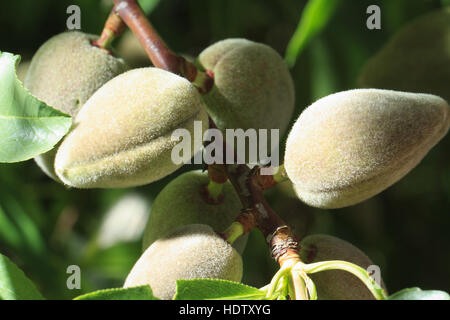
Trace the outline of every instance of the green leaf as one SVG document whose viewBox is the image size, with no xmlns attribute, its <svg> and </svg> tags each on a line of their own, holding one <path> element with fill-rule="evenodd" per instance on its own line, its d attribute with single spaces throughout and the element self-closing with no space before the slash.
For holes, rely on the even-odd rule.
<svg viewBox="0 0 450 320">
<path fill-rule="evenodd" d="M 91 292 L 74 298 L 74 300 L 160 300 L 154 296 L 151 289 L 147 284 L 143 286 L 126 288 L 117 288 L 107 289 Z"/>
<path fill-rule="evenodd" d="M 4 255 L 0 254 L 0 300 L 42 300 L 44 299 L 30 279 L 26 277 L 22 270 L 21 270 Z"/>
<path fill-rule="evenodd" d="M 295 32 L 287 46 L 285 60 L 289 67 L 293 67 L 299 55 L 306 47 L 313 37 L 317 35 L 322 29 L 324 29 L 337 9 L 340 0 L 309 0 L 304 9 L 300 20 Z"/>
<path fill-rule="evenodd" d="M 18 79 L 15 72 L 15 68 L 20 60 L 20 56 L 5 52 L 0 52 L 0 162 L 5 162 L 9 163 L 23 161 L 30 159 L 53 148 L 56 143 L 67 133 L 70 128 L 72 121 L 71 117 L 47 105 L 33 96 L 26 90 Z"/>
<path fill-rule="evenodd" d="M 389 296 L 388 300 L 450 300 L 450 295 L 444 291 L 432 290 L 422 290 L 417 287 L 409 288 L 401 290 Z"/>
<path fill-rule="evenodd" d="M 215 279 L 195 279 L 191 280 L 176 280 L 177 285 L 174 300 L 262 300 L 265 296 L 265 292 L 253 287 L 248 286 L 240 283 L 225 280 Z"/>
</svg>

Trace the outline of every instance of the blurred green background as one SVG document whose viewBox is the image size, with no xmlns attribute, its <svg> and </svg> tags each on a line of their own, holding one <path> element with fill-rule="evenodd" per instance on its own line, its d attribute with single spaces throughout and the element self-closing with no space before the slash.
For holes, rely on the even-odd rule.
<svg viewBox="0 0 450 320">
<path fill-rule="evenodd" d="M 16 164 L 0 164 L 0 252 L 8 256 L 24 270 L 47 298 L 65 299 L 97 289 L 120 286 L 141 252 L 141 233 L 153 199 L 168 182 L 181 172 L 198 168 L 194 166 L 185 167 L 162 180 L 140 188 L 108 190 L 83 190 L 67 189 L 46 177 L 32 160 Z M 412 286 L 450 291 L 450 137 L 446 137 L 411 173 L 386 191 L 359 205 L 337 210 L 320 210 L 307 207 L 296 200 L 287 186 L 283 184 L 266 194 L 276 211 L 296 228 L 297 234 L 327 233 L 351 242 L 368 254 L 381 269 L 384 280 L 390 292 Z M 312 40 L 291 70 L 296 90 L 296 109 L 293 122 L 303 109 L 322 96 L 357 87 L 356 78 L 362 66 L 400 27 L 417 16 L 449 3 L 444 0 L 387 0 L 383 1 L 343 0 L 325 30 Z M 268 44 L 283 55 L 299 21 L 306 0 L 261 1 L 257 0 L 149 0 L 141 2 L 152 23 L 173 50 L 194 57 L 204 48 L 215 41 L 231 37 L 242 37 Z M 45 40 L 66 29 L 66 8 L 72 4 L 80 5 L 82 31 L 99 34 L 111 7 L 111 1 L 40 0 L 34 1 L 17 0 L 4 2 L 0 14 L 0 50 L 21 54 L 25 63 Z M 266 285 L 276 270 L 260 232 L 253 230 L 244 255 L 244 283 L 256 286 Z M 118 53 L 130 59 L 133 66 L 149 65 L 131 36 L 125 36 L 117 41 Z M 382 13 L 382 30 L 366 29 L 366 8 L 373 3 L 379 5 Z M 81 267 L 82 283 L 80 290 L 68 290 L 66 285 L 68 265 L 77 265 Z"/>
</svg>

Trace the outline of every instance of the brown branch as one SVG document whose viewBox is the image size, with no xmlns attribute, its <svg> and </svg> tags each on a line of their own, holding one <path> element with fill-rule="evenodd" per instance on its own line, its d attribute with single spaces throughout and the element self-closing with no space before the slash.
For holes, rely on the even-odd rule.
<svg viewBox="0 0 450 320">
<path fill-rule="evenodd" d="M 160 68 L 184 77 L 194 84 L 202 94 L 209 92 L 213 85 L 213 78 L 207 74 L 198 70 L 194 65 L 182 57 L 171 51 L 148 20 L 136 0 L 114 0 L 114 10 L 132 31 L 138 39 L 155 67 Z"/>
<path fill-rule="evenodd" d="M 252 170 L 245 164 L 226 164 L 222 166 L 210 166 L 209 174 L 212 181 L 222 182 L 225 172 L 236 190 L 243 205 L 242 214 L 235 220 L 243 225 L 245 234 L 256 225 L 262 232 L 272 251 L 273 257 L 281 264 L 288 258 L 298 258 L 298 246 L 296 238 L 284 221 L 273 211 L 263 196 L 263 190 L 272 186 L 277 182 L 272 178 L 263 178 L 259 173 L 260 167 Z M 111 41 L 116 34 L 115 30 L 123 30 L 122 21 L 131 29 L 146 51 L 154 66 L 185 77 L 195 85 L 201 93 L 206 93 L 212 88 L 214 75 L 211 71 L 201 72 L 190 62 L 170 50 L 147 19 L 136 0 L 115 0 L 113 11 L 107 21 L 104 31 L 97 44 L 103 46 Z M 224 164 L 226 159 L 227 145 L 224 140 Z M 210 120 L 211 128 L 216 125 Z M 233 149 L 235 160 L 236 155 Z"/>
<path fill-rule="evenodd" d="M 273 175 L 263 175 L 261 174 L 261 170 L 260 169 L 255 172 L 255 179 L 256 179 L 263 190 L 266 190 L 276 185 L 277 185 L 277 183 Z"/>
<path fill-rule="evenodd" d="M 272 209 L 263 196 L 263 189 L 259 182 L 255 172 L 260 169 L 251 170 L 247 166 L 242 164 L 238 165 L 226 165 L 228 176 L 236 191 L 244 207 L 243 213 L 235 220 L 242 223 L 241 220 L 245 221 L 244 228 L 247 232 L 251 229 L 249 222 L 254 223 L 253 227 L 258 227 L 263 234 L 271 250 L 273 258 L 281 265 L 286 261 L 292 259 L 299 260 L 299 249 L 297 237 L 293 233 L 291 229 Z M 250 220 L 248 215 L 252 215 Z M 245 217 L 241 217 L 244 213 Z"/>
<path fill-rule="evenodd" d="M 213 164 L 208 166 L 208 176 L 210 180 L 216 183 L 221 184 L 225 183 L 228 179 L 228 178 L 225 166 L 222 164 Z"/>
<path fill-rule="evenodd" d="M 223 168 L 238 195 L 243 206 L 241 214 L 234 220 L 242 225 L 245 234 L 255 227 L 259 228 L 263 234 L 271 250 L 273 258 L 281 265 L 286 261 L 291 259 L 295 259 L 299 260 L 297 237 L 292 233 L 291 229 L 273 210 L 264 198 L 263 191 L 264 190 L 276 184 L 274 177 L 261 175 L 261 167 L 255 167 L 251 169 L 245 164 L 236 164 L 237 160 L 236 150 L 232 150 L 223 138 L 222 142 L 223 150 L 223 155 L 222 164 L 215 164 L 207 166 L 209 171 L 217 173 L 219 167 Z M 234 164 L 226 164 L 227 152 L 233 152 Z M 209 122 L 209 128 L 218 128 L 210 117 Z"/>
<path fill-rule="evenodd" d="M 243 234 L 246 234 L 252 230 L 257 224 L 255 217 L 255 216 L 250 208 L 246 210 L 242 210 L 238 217 L 235 218 L 235 221 L 241 224 L 243 228 Z"/>
<path fill-rule="evenodd" d="M 155 67 L 163 69 L 181 75 L 182 67 L 182 59 L 171 51 L 164 42 L 147 19 L 141 8 L 135 0 L 115 0 L 114 10 L 123 20 L 133 32 L 143 46 L 152 62 Z"/>
<path fill-rule="evenodd" d="M 298 245 L 297 237 L 292 233 L 291 229 L 272 209 L 263 196 L 263 190 L 277 184 L 272 176 L 265 178 L 260 172 L 261 167 L 257 167 L 250 169 L 246 164 L 235 164 L 237 159 L 235 151 L 230 148 L 224 139 L 223 142 L 223 165 L 219 165 L 225 169 L 227 176 L 237 193 L 243 206 L 241 213 L 235 220 L 243 226 L 244 234 L 248 233 L 252 228 L 257 227 L 261 230 L 271 250 L 273 258 L 281 265 L 286 261 L 291 259 L 295 259 L 299 260 Z M 227 152 L 233 152 L 234 164 L 226 164 Z M 208 165 L 208 170 L 216 171 L 218 164 Z M 217 128 L 213 120 L 210 117 L 210 128 Z"/>
<path fill-rule="evenodd" d="M 262 193 L 263 190 L 257 180 L 253 170 L 251 170 L 246 164 L 227 164 L 226 167 L 228 176 L 236 191 L 242 203 L 245 211 L 252 213 L 255 217 L 255 220 L 258 227 L 261 230 L 265 237 L 271 236 L 276 230 L 278 228 L 285 225 L 284 221 L 274 212 L 265 199 Z"/>
<path fill-rule="evenodd" d="M 110 45 L 114 39 L 122 34 L 126 27 L 126 25 L 120 17 L 115 13 L 113 9 L 108 17 L 104 27 L 100 36 L 97 40 L 92 41 L 92 45 L 100 48 L 104 50 L 108 53 L 110 53 Z"/>
</svg>

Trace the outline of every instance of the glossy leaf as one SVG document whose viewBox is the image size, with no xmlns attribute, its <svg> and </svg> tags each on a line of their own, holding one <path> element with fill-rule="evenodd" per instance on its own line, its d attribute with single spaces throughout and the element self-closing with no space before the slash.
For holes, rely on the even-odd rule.
<svg viewBox="0 0 450 320">
<path fill-rule="evenodd" d="M 235 282 L 225 280 L 213 279 L 194 279 L 192 280 L 177 280 L 177 288 L 174 300 L 261 300 L 265 297 L 265 293 L 259 289 Z"/>
<path fill-rule="evenodd" d="M 91 292 L 74 298 L 74 300 L 160 300 L 154 297 L 150 286 L 146 285 L 144 286 L 125 288 L 117 288 L 107 289 Z"/>
<path fill-rule="evenodd" d="M 444 291 L 434 290 L 422 290 L 416 287 L 414 288 L 410 288 L 404 289 L 393 294 L 389 298 L 389 300 L 450 300 L 450 295 Z"/>
<path fill-rule="evenodd" d="M 4 52 L 0 52 L 0 142 L 0 162 L 15 162 L 24 161 L 50 150 L 69 130 L 72 122 L 71 117 L 47 105 L 30 94 L 24 87 L 16 75 L 15 68 L 21 58 L 19 56 Z"/>
<path fill-rule="evenodd" d="M 5 256 L 0 254 L 0 300 L 40 300 L 44 299 L 30 279 L 12 262 Z"/>
</svg>

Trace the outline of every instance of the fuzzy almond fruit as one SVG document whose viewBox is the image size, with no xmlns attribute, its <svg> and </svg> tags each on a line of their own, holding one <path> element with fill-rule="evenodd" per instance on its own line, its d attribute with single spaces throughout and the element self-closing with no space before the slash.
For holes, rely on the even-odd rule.
<svg viewBox="0 0 450 320">
<path fill-rule="evenodd" d="M 281 137 L 286 130 L 294 110 L 295 92 L 292 78 L 284 61 L 276 51 L 267 45 L 243 39 L 238 38 L 219 41 L 202 51 L 198 58 L 198 63 L 204 68 L 212 71 L 214 75 L 214 88 L 204 96 L 210 116 L 220 130 L 231 129 L 278 129 Z"/>
<path fill-rule="evenodd" d="M 24 82 L 25 88 L 38 98 L 54 108 L 74 117 L 91 95 L 105 83 L 117 75 L 126 71 L 128 68 L 124 61 L 92 45 L 91 41 L 96 40 L 97 36 L 74 31 L 57 34 L 49 39 L 37 50 L 28 67 Z M 36 163 L 47 175 L 57 181 L 59 180 L 54 171 L 54 161 L 56 152 L 59 144 L 53 149 L 35 158 Z"/>
<path fill-rule="evenodd" d="M 369 257 L 359 249 L 350 243 L 339 238 L 327 235 L 317 234 L 306 236 L 300 243 L 300 252 L 302 261 L 306 263 L 314 263 L 322 261 L 337 260 L 346 261 L 357 265 L 364 269 L 366 269 L 373 264 Z M 352 274 L 346 271 L 340 270 L 327 270 L 309 275 L 315 284 L 319 300 L 371 300 L 376 299 L 362 281 Z M 381 278 L 381 287 L 386 290 L 384 283 Z"/>
<path fill-rule="evenodd" d="M 148 248 L 152 243 L 158 239 L 168 235 L 181 226 L 191 224 L 205 224 L 210 226 L 217 232 L 222 232 L 228 227 L 241 212 L 242 205 L 238 196 L 231 183 L 228 180 L 224 185 L 217 202 L 210 202 L 206 199 L 205 188 L 209 181 L 208 173 L 200 170 L 195 170 L 184 173 L 175 178 L 164 187 L 153 201 L 149 217 L 143 238 L 143 249 Z M 236 240 L 233 245 L 241 254 L 244 250 L 247 238 L 247 234 Z"/>
<path fill-rule="evenodd" d="M 150 183 L 166 176 L 183 165 L 173 161 L 171 155 L 173 147 L 181 142 L 181 138 L 172 139 L 172 133 L 177 129 L 185 129 L 194 137 L 194 121 L 200 121 L 202 132 L 208 128 L 208 117 L 205 106 L 198 91 L 188 80 L 164 70 L 149 67 L 129 71 L 114 78 L 101 87 L 85 104 L 75 120 L 74 128 L 65 138 L 58 150 L 55 161 L 55 167 L 58 177 L 67 185 L 79 188 L 108 188 L 138 186 Z M 196 145 L 191 142 L 191 155 L 197 152 Z"/>
<path fill-rule="evenodd" d="M 241 256 L 233 247 L 213 231 L 211 227 L 201 224 L 191 224 L 178 229 L 169 236 L 157 240 L 145 251 L 136 263 L 127 277 L 124 287 L 131 287 L 149 284 L 155 296 L 161 299 L 172 299 L 175 293 L 176 285 L 176 280 L 186 279 L 209 278 L 223 279 L 237 282 L 241 280 L 243 269 Z"/>
<path fill-rule="evenodd" d="M 285 168 L 299 198 L 309 205 L 321 208 L 338 208 L 353 205 L 374 196 L 402 178 L 421 161 L 431 148 L 439 142 L 448 131 L 450 123 L 449 113 L 450 109 L 446 101 L 435 95 L 410 93 L 375 89 L 360 89 L 336 93 L 320 99 L 303 111 L 288 136 L 285 157 Z"/>
</svg>

